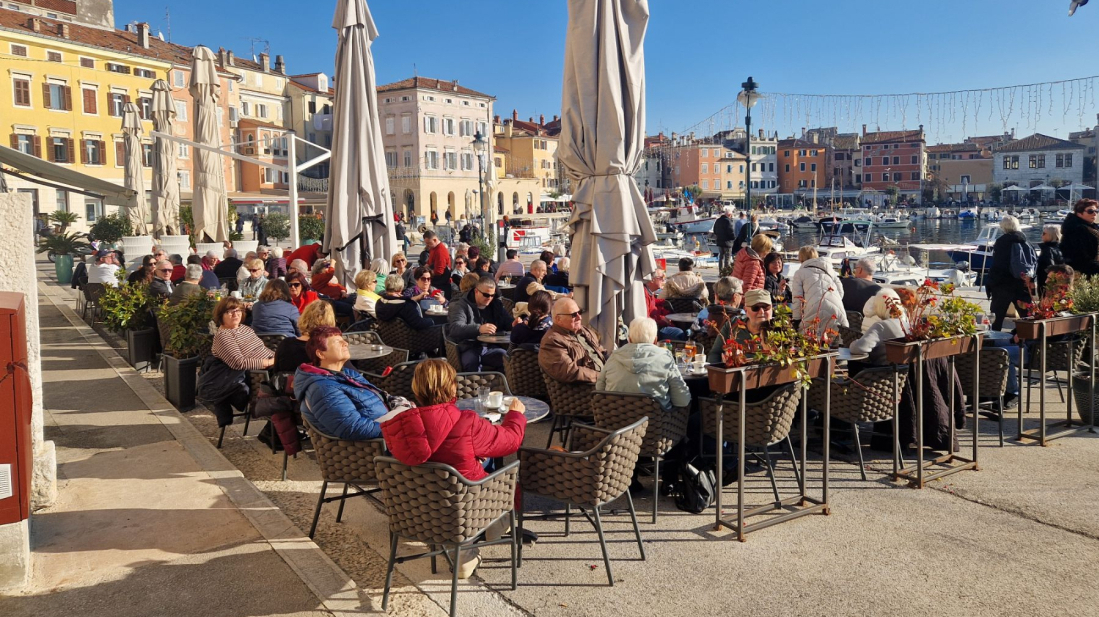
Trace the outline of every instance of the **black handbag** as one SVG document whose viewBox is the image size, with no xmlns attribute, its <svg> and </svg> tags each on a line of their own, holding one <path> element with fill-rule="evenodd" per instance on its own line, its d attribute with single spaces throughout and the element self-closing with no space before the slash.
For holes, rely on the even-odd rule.
<svg viewBox="0 0 1099 617">
<path fill-rule="evenodd" d="M 699 515 L 712 505 L 718 489 L 714 471 L 702 465 L 698 459 L 682 460 L 678 467 L 675 485 L 675 504 L 677 509 Z"/>
<path fill-rule="evenodd" d="M 196 398 L 208 407 L 212 406 L 242 391 L 248 393 L 248 386 L 245 380 L 245 371 L 233 369 L 212 354 L 205 358 L 198 380 L 196 392 Z"/>
</svg>

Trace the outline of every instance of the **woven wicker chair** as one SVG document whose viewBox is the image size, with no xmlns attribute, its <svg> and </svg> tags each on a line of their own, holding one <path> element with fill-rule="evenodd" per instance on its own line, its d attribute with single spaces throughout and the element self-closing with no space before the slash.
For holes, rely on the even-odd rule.
<svg viewBox="0 0 1099 617">
<path fill-rule="evenodd" d="M 247 436 L 253 409 L 255 405 L 260 385 L 267 383 L 269 379 L 269 373 L 265 370 L 249 370 L 247 373 L 247 381 L 249 389 L 249 400 L 245 410 L 233 414 L 233 418 L 243 417 L 245 421 L 243 436 Z M 221 449 L 228 424 L 221 428 L 216 448 Z"/>
<path fill-rule="evenodd" d="M 402 319 L 393 320 L 376 322 L 376 329 L 382 338 L 389 345 L 409 351 L 410 357 L 418 358 L 422 353 L 432 357 L 436 356 L 443 347 L 443 339 L 444 325 L 437 325 L 421 330 L 412 330 Z"/>
<path fill-rule="evenodd" d="M 500 391 L 509 396 L 512 394 L 504 374 L 497 372 L 466 372 L 457 374 L 457 399 L 463 399 L 476 397 L 480 388 L 484 387 L 491 391 Z"/>
<path fill-rule="evenodd" d="M 478 547 L 504 543 L 511 544 L 512 590 L 516 587 L 519 558 L 516 532 L 498 540 L 477 542 L 477 538 L 489 527 L 506 516 L 513 530 L 517 529 L 514 506 L 519 463 L 515 462 L 476 482 L 467 480 L 451 466 L 435 463 L 412 466 L 403 464 L 391 457 L 380 456 L 373 459 L 389 522 L 390 551 L 383 594 L 382 610 L 386 611 L 395 564 L 430 556 L 434 572 L 436 555 L 443 554 L 449 557 L 453 569 L 450 605 L 450 616 L 456 616 L 457 585 L 461 551 Z M 396 551 L 400 538 L 427 544 L 431 550 L 418 554 L 398 557 Z"/>
<path fill-rule="evenodd" d="M 446 353 L 446 358 L 449 364 L 454 368 L 456 372 L 462 372 L 463 368 L 461 362 L 460 352 L 456 343 L 448 338 L 444 338 L 445 349 Z"/>
<path fill-rule="evenodd" d="M 561 443 L 567 443 L 573 421 L 577 419 L 592 420 L 591 405 L 591 398 L 594 391 L 594 383 L 577 382 L 573 383 L 563 383 L 556 380 L 543 373 L 543 378 L 554 417 L 546 447 L 551 447 L 555 433 L 561 433 Z"/>
<path fill-rule="evenodd" d="M 336 521 L 341 522 L 346 498 L 362 496 L 373 496 L 380 488 L 364 489 L 363 486 L 375 486 L 379 484 L 373 459 L 386 453 L 385 443 L 381 438 L 361 441 L 341 440 L 325 434 L 320 431 L 303 418 L 303 423 L 312 444 L 323 482 L 309 533 L 310 538 L 314 537 L 323 504 L 335 501 L 340 501 Z M 336 497 L 326 497 L 327 487 L 329 483 L 344 483 L 344 489 L 341 495 Z M 356 493 L 347 494 L 350 486 L 355 486 Z"/>
<path fill-rule="evenodd" d="M 397 395 L 405 397 L 410 401 L 416 401 L 411 386 L 416 365 L 421 361 L 417 360 L 393 365 L 389 374 L 385 376 L 379 374 L 369 373 L 365 375 L 370 383 L 391 395 Z"/>
<path fill-rule="evenodd" d="M 1010 362 L 1009 354 L 1004 348 L 986 347 L 981 350 L 980 357 L 980 379 L 978 385 L 978 397 L 995 400 L 997 404 L 988 403 L 998 415 L 999 444 L 1002 448 L 1004 444 L 1003 421 L 1004 412 L 1003 405 L 1003 398 L 1007 387 Z M 975 363 L 973 354 L 958 356 L 955 366 L 962 384 L 966 391 L 970 393 L 973 380 Z"/>
<path fill-rule="evenodd" d="M 789 434 L 801 397 L 801 391 L 796 384 L 790 384 L 778 389 L 761 402 L 748 403 L 745 416 L 745 447 L 762 449 L 765 458 L 756 457 L 766 467 L 776 501 L 780 499 L 769 447 L 785 440 L 794 470 L 800 485 L 801 479 Z M 723 442 L 739 443 L 738 419 L 739 402 L 734 395 L 723 401 Z M 716 422 L 717 400 L 710 398 L 698 398 L 702 417 L 702 432 L 712 436 Z"/>
<path fill-rule="evenodd" d="M 281 334 L 264 334 L 260 335 L 257 335 L 268 349 L 272 351 L 276 351 L 280 343 L 287 337 Z"/>
<path fill-rule="evenodd" d="M 375 331 L 363 330 L 352 332 L 344 332 L 342 337 L 347 340 L 349 344 L 385 344 L 379 333 Z"/>
<path fill-rule="evenodd" d="M 238 290 L 238 282 L 237 277 L 233 276 L 231 277 L 219 277 L 219 281 L 220 285 L 226 287 L 230 292 Z"/>
<path fill-rule="evenodd" d="M 652 523 L 657 523 L 660 479 L 660 465 L 664 455 L 683 439 L 686 435 L 689 412 L 689 407 L 664 409 L 657 400 L 646 394 L 624 393 L 595 391 L 592 396 L 592 406 L 596 426 L 606 429 L 614 430 L 631 424 L 646 416 L 649 421 L 639 455 L 654 459 Z"/>
<path fill-rule="evenodd" d="M 839 337 L 843 347 L 849 347 L 863 335 L 857 328 L 842 326 L 837 327 Z"/>
<path fill-rule="evenodd" d="M 671 305 L 674 312 L 679 313 L 698 313 L 704 308 L 700 298 L 676 297 L 671 298 L 667 298 L 667 302 Z"/>
<path fill-rule="evenodd" d="M 504 360 L 505 375 L 515 394 L 545 400 L 549 398 L 546 386 L 538 360 L 538 352 L 526 349 L 511 349 Z"/>
<path fill-rule="evenodd" d="M 407 362 L 409 358 L 409 354 L 407 350 L 393 348 L 395 349 L 391 353 L 381 357 L 361 360 L 356 360 L 352 362 L 360 372 L 367 372 L 379 374 L 383 373 L 388 367 Z"/>
<path fill-rule="evenodd" d="M 849 324 L 850 329 L 855 330 L 861 336 L 863 321 L 864 317 L 862 313 L 858 311 L 849 311 L 845 311 Z"/>
<path fill-rule="evenodd" d="M 101 283 L 87 283 L 83 286 L 81 295 L 83 299 L 81 309 L 81 317 L 86 320 L 88 311 L 92 310 L 93 322 L 98 320 L 100 312 L 99 299 L 105 291 L 105 285 Z"/>
<path fill-rule="evenodd" d="M 572 505 L 576 505 L 595 527 L 600 543 L 610 586 L 615 585 L 600 518 L 600 507 L 625 494 L 642 560 L 646 558 L 632 498 L 628 490 L 646 432 L 649 418 L 642 418 L 631 425 L 612 431 L 578 423 L 572 431 L 572 441 L 569 453 L 547 449 L 521 448 L 518 453 L 520 464 L 519 482 L 522 487 L 521 497 L 539 495 L 565 503 L 565 534 L 568 536 Z M 519 526 L 522 531 L 524 515 L 520 507 Z M 519 563 L 522 564 L 522 546 L 519 550 Z M 591 509 L 594 519 L 588 517 L 587 509 Z"/>
<path fill-rule="evenodd" d="M 895 398 L 893 383 L 893 367 L 876 367 L 862 370 L 852 378 L 831 379 L 830 418 L 850 423 L 852 432 L 853 444 L 858 454 L 860 474 L 863 480 L 867 479 L 860 435 L 859 423 L 870 423 L 891 420 L 896 412 L 899 402 Z M 815 379 L 809 390 L 809 406 L 819 411 L 824 410 L 825 392 L 823 379 Z M 897 389 L 898 395 L 903 390 L 907 376 L 907 367 L 898 367 Z"/>
<path fill-rule="evenodd" d="M 353 309 L 355 317 L 355 321 L 350 325 L 343 329 L 344 334 L 358 332 L 376 331 L 378 321 L 368 314 Z"/>
<path fill-rule="evenodd" d="M 515 301 L 510 298 L 508 298 L 500 295 L 500 300 L 505 309 L 509 315 L 512 315 L 515 307 Z"/>
</svg>

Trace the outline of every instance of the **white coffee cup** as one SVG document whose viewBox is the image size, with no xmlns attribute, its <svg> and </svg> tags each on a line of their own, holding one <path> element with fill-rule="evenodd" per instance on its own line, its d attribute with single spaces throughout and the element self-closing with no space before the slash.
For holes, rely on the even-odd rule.
<svg viewBox="0 0 1099 617">
<path fill-rule="evenodd" d="M 240 291 L 232 291 L 230 294 L 231 297 L 237 299 L 242 299 L 242 295 Z"/>
<path fill-rule="evenodd" d="M 488 407 L 496 409 L 500 408 L 503 403 L 503 392 L 499 391 L 491 391 L 488 396 L 486 403 Z"/>
<path fill-rule="evenodd" d="M 702 355 L 697 355 L 693 360 L 693 366 L 694 370 L 699 371 L 703 370 L 705 365 L 705 359 Z"/>
</svg>

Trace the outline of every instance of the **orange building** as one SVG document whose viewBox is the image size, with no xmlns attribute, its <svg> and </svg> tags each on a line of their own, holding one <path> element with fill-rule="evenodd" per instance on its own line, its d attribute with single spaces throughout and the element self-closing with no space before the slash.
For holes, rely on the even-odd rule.
<svg viewBox="0 0 1099 617">
<path fill-rule="evenodd" d="M 809 191 L 827 186 L 827 175 L 828 149 L 826 145 L 793 138 L 778 141 L 777 157 L 779 192 L 789 194 L 799 191 Z"/>
</svg>

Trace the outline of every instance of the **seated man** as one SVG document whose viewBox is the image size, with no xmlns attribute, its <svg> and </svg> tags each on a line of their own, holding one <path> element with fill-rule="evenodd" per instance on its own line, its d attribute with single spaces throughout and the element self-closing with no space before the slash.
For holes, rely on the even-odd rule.
<svg viewBox="0 0 1099 617">
<path fill-rule="evenodd" d="M 186 273 L 184 279 L 178 284 L 174 285 L 174 289 L 168 301 L 168 305 L 175 305 L 194 295 L 205 294 L 206 290 L 198 284 L 201 280 L 203 271 L 200 265 L 196 264 L 191 264 L 186 267 Z"/>
<path fill-rule="evenodd" d="M 186 275 L 186 268 L 183 262 L 183 257 L 178 254 L 171 254 L 168 259 L 173 265 L 173 273 L 171 278 L 172 284 L 177 284 L 182 281 L 183 281 Z"/>
<path fill-rule="evenodd" d="M 236 278 L 238 271 L 243 264 L 242 260 L 238 258 L 236 249 L 231 248 L 226 250 L 225 255 L 225 259 L 219 262 L 213 269 L 214 274 L 220 279 Z"/>
<path fill-rule="evenodd" d="M 450 304 L 447 329 L 447 336 L 458 345 L 463 371 L 503 371 L 503 361 L 507 348 L 486 345 L 477 340 L 479 335 L 502 334 L 510 330 L 512 322 L 512 318 L 496 295 L 496 282 L 491 276 L 485 275 L 478 282 L 473 289 Z"/>
<path fill-rule="evenodd" d="M 521 278 L 518 282 L 516 291 L 515 302 L 527 302 L 532 294 L 536 291 L 544 289 L 542 282 L 547 273 L 547 264 L 543 261 L 539 259 L 532 262 L 529 273 Z"/>
<path fill-rule="evenodd" d="M 675 312 L 666 300 L 659 299 L 659 293 L 663 289 L 666 279 L 666 274 L 664 270 L 658 268 L 653 274 L 651 280 L 645 283 L 645 293 L 647 305 L 647 313 L 649 318 L 653 319 L 659 328 L 658 335 L 660 339 L 686 340 L 686 332 L 667 320 L 666 316 Z"/>
<path fill-rule="evenodd" d="M 105 250 L 101 250 L 96 253 L 96 263 L 88 268 L 88 283 L 97 283 L 117 287 L 118 281 L 116 274 L 120 267 L 117 262 L 115 253 Z"/>
<path fill-rule="evenodd" d="M 555 302 L 552 309 L 553 325 L 547 333 L 543 336 L 539 353 L 539 363 L 544 373 L 553 379 L 564 383 L 585 382 L 594 384 L 597 380 L 606 360 L 607 352 L 600 343 L 597 333 L 589 327 L 582 324 L 582 312 L 574 300 L 566 297 Z"/>
<path fill-rule="evenodd" d="M 149 294 L 155 296 L 160 300 L 168 299 L 172 295 L 174 288 L 170 280 L 173 270 L 172 263 L 165 258 L 155 264 L 154 277 L 148 288 Z"/>
<path fill-rule="evenodd" d="M 187 265 L 198 265 L 202 270 L 202 276 L 199 284 L 205 289 L 212 290 L 216 290 L 220 288 L 220 282 L 218 278 L 211 269 L 203 268 L 203 258 L 197 255 L 190 255 L 187 259 Z"/>
<path fill-rule="evenodd" d="M 694 261 L 688 257 L 682 257 L 678 264 L 679 272 L 668 278 L 661 297 L 666 299 L 681 297 L 697 299 L 704 307 L 708 302 L 708 290 L 701 276 L 693 271 Z"/>
<path fill-rule="evenodd" d="M 505 277 L 523 277 L 525 270 L 519 258 L 517 249 L 507 249 L 505 253 L 506 260 L 498 266 L 495 277 L 497 281 Z"/>
<path fill-rule="evenodd" d="M 857 312 L 862 314 L 869 300 L 883 288 L 871 279 L 877 268 L 872 260 L 864 257 L 857 261 L 852 272 L 852 276 L 841 278 L 841 284 L 843 288 L 842 302 L 845 310 Z M 864 332 L 867 327 L 864 322 Z"/>
</svg>

